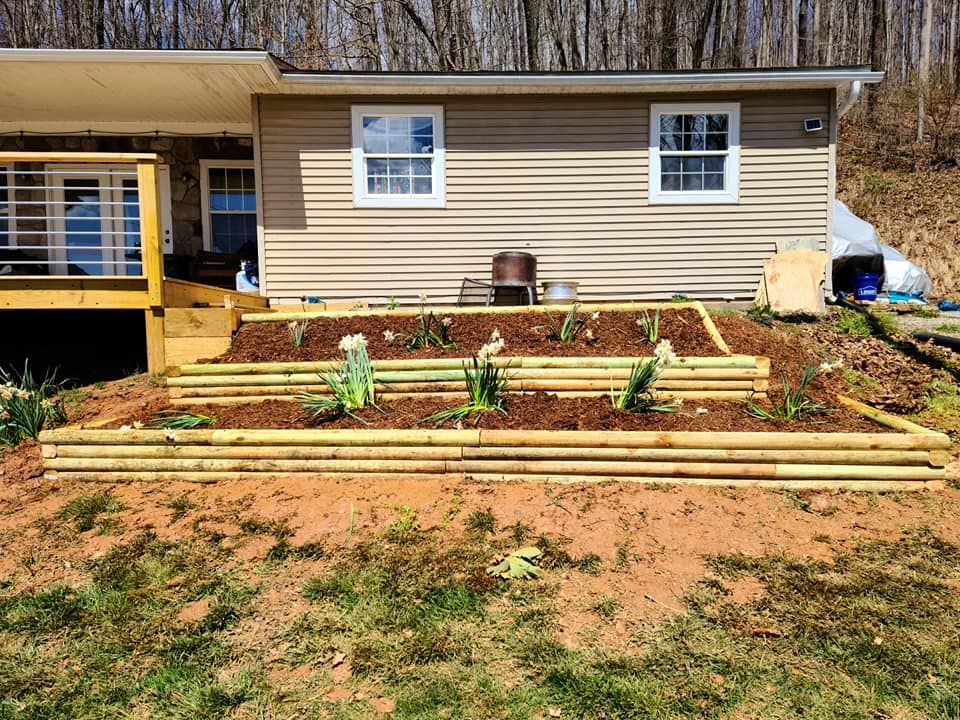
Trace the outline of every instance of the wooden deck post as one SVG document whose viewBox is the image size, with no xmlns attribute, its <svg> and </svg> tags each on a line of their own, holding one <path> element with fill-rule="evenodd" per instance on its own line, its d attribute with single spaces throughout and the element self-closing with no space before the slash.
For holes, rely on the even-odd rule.
<svg viewBox="0 0 960 720">
<path fill-rule="evenodd" d="M 149 306 L 145 311 L 145 327 L 148 373 L 164 372 L 166 364 L 165 358 L 163 256 L 161 245 L 161 235 L 159 210 L 160 204 L 157 166 L 156 161 L 139 161 L 137 167 L 139 201 L 141 249 L 143 272 L 147 280 L 147 293 Z"/>
</svg>

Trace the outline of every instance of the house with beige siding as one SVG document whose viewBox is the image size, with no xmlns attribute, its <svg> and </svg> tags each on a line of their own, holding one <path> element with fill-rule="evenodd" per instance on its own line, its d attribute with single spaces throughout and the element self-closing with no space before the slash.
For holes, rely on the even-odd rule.
<svg viewBox="0 0 960 720">
<path fill-rule="evenodd" d="M 867 83 L 880 82 L 882 74 L 863 67 L 591 73 L 367 73 L 302 71 L 259 51 L 4 50 L 0 60 L 0 307 L 124 304 L 149 311 L 157 306 L 107 292 L 145 291 L 149 265 L 164 278 L 232 285 L 236 258 L 257 260 L 263 302 L 416 300 L 424 292 L 436 303 L 455 303 L 464 277 L 487 280 L 494 253 L 521 250 L 537 256 L 539 280 L 575 280 L 585 300 L 659 299 L 681 294 L 704 300 L 751 300 L 764 262 L 785 243 L 829 245 L 835 182 L 837 121 Z M 50 305 L 46 288 L 69 290 Z M 2 283 L 35 299 L 4 294 Z M 218 256 L 229 265 L 216 270 Z"/>
</svg>

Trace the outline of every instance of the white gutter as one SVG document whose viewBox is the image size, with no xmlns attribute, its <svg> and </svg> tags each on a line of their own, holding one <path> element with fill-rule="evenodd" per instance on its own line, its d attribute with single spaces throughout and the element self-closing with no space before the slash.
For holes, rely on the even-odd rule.
<svg viewBox="0 0 960 720">
<path fill-rule="evenodd" d="M 862 84 L 860 80 L 856 80 L 851 83 L 848 94 L 837 110 L 837 119 L 842 118 L 846 113 L 856 102 L 859 98 L 862 88 Z"/>
<path fill-rule="evenodd" d="M 265 51 L 231 50 L 168 50 L 76 49 L 45 48 L 41 49 L 27 48 L 0 48 L 0 63 L 17 62 L 93 63 L 100 64 L 125 63 L 200 65 L 259 66 L 274 85 L 282 79 L 282 73 L 273 57 Z"/>
<path fill-rule="evenodd" d="M 851 83 L 879 83 L 885 74 L 864 69 L 829 68 L 770 71 L 699 72 L 683 73 L 390 73 L 331 73 L 281 72 L 282 78 L 277 89 L 298 92 L 383 92 L 424 91 L 460 93 L 481 92 L 539 91 L 626 92 L 642 90 L 681 91 L 692 87 L 722 90 L 750 86 L 778 86 L 798 89 L 839 87 Z"/>
</svg>

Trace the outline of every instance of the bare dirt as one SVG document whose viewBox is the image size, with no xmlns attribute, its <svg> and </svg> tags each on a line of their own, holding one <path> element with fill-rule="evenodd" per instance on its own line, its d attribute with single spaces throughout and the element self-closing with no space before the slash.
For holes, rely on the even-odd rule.
<svg viewBox="0 0 960 720">
<path fill-rule="evenodd" d="M 549 572 L 548 580 L 559 587 L 561 632 L 565 643 L 576 646 L 585 635 L 603 633 L 611 650 L 632 648 L 638 627 L 684 610 L 684 598 L 707 573 L 705 556 L 738 552 L 753 555 L 781 553 L 830 561 L 836 553 L 866 539 L 897 539 L 907 527 L 927 526 L 948 541 L 960 543 L 960 491 L 950 487 L 940 492 L 877 496 L 860 493 L 787 493 L 767 490 L 613 484 L 563 486 L 513 483 L 485 484 L 437 479 L 414 482 L 372 482 L 362 478 L 326 483 L 293 479 L 199 485 L 185 483 L 73 484 L 42 480 L 38 445 L 28 442 L 0 457 L 0 568 L 0 578 L 12 592 L 56 582 L 81 583 L 87 578 L 87 562 L 150 527 L 162 538 L 183 539 L 198 533 L 218 533 L 234 551 L 230 569 L 260 585 L 258 615 L 282 623 L 302 611 L 301 583 L 324 569 L 324 560 L 292 560 L 277 568 L 264 562 L 274 539 L 243 532 L 243 520 L 251 518 L 289 525 L 293 546 L 317 542 L 330 554 L 385 532 L 403 506 L 415 510 L 421 529 L 454 534 L 463 532 L 465 519 L 474 511 L 492 509 L 499 533 L 518 522 L 528 526 L 531 537 L 542 533 L 567 540 L 572 555 L 598 554 L 602 562 L 596 576 L 571 569 Z M 811 358 L 819 358 L 814 326 L 763 328 L 743 318 L 719 317 L 717 322 L 733 350 L 772 356 L 774 371 L 794 372 Z M 70 407 L 71 421 L 93 426 L 112 418 L 137 416 L 166 404 L 163 388 L 145 376 L 89 389 L 84 402 Z M 125 508 L 114 515 L 114 530 L 80 532 L 56 514 L 70 499 L 100 491 L 111 491 Z M 569 405 L 543 397 L 529 402 L 567 407 L 563 428 L 610 422 L 606 398 Z M 711 411 L 701 416 L 653 415 L 625 421 L 676 424 L 690 429 L 726 412 L 703 403 Z M 624 605 L 615 623 L 600 623 L 593 606 L 612 595 Z M 218 408 L 223 424 L 260 411 L 255 407 Z M 241 624 L 236 631 L 257 639 L 269 630 L 262 625 Z M 751 597 L 757 589 L 730 581 L 727 588 L 736 597 Z M 285 404 L 270 411 L 295 423 L 296 405 Z M 829 393 L 835 380 L 828 374 L 816 393 Z M 733 404 L 740 429 L 746 421 L 739 403 Z M 480 422 L 511 422 L 491 414 Z M 404 407 L 411 417 L 429 408 Z M 905 382 L 919 384 L 922 378 L 901 374 Z"/>
<path fill-rule="evenodd" d="M 504 354 L 515 356 L 626 356 L 651 355 L 652 347 L 643 341 L 637 323 L 638 313 L 618 311 L 602 312 L 594 319 L 590 313 L 582 312 L 578 316 L 588 321 L 575 342 L 561 342 L 549 339 L 548 323 L 561 324 L 565 314 L 544 312 L 454 314 L 450 316 L 449 333 L 457 347 L 446 349 L 435 346 L 408 350 L 405 337 L 416 330 L 417 318 L 363 315 L 335 319 L 317 318 L 311 320 L 300 348 L 293 346 L 287 323 L 249 323 L 241 326 L 229 350 L 211 361 L 221 363 L 333 360 L 340 358 L 338 346 L 343 335 L 362 333 L 368 342 L 368 353 L 372 359 L 466 357 L 484 345 L 496 328 L 505 341 Z M 689 307 L 663 310 L 660 320 L 660 337 L 670 340 L 676 353 L 682 355 L 716 356 L 722 353 L 709 336 L 698 313 Z M 384 336 L 385 330 L 399 335 L 393 342 L 388 342 Z M 442 311 L 437 314 L 434 327 L 443 318 Z"/>
</svg>

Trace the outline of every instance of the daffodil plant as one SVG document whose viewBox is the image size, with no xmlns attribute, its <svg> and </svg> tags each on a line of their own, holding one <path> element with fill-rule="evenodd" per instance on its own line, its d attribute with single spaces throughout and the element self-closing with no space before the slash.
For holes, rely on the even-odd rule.
<svg viewBox="0 0 960 720">
<path fill-rule="evenodd" d="M 463 366 L 469 402 L 457 407 L 441 411 L 426 418 L 424 422 L 433 422 L 439 425 L 449 420 L 462 420 L 471 415 L 493 410 L 504 413 L 505 394 L 508 383 L 505 368 L 496 366 L 493 359 L 503 350 L 504 342 L 496 328 L 490 338 L 472 357 L 470 363 Z"/>
<path fill-rule="evenodd" d="M 669 340 L 665 339 L 658 343 L 654 350 L 654 357 L 648 360 L 633 365 L 626 385 L 618 392 L 611 386 L 611 400 L 614 408 L 628 412 L 675 412 L 679 407 L 679 401 L 662 401 L 657 399 L 651 388 L 663 371 L 675 362 L 676 356 Z"/>
<path fill-rule="evenodd" d="M 319 375 L 321 381 L 329 387 L 332 397 L 306 392 L 297 395 L 297 399 L 309 413 L 316 417 L 327 413 L 346 414 L 359 420 L 354 411 L 370 406 L 377 407 L 373 368 L 367 350 L 367 342 L 362 334 L 344 336 L 338 345 L 344 359 L 336 369 Z"/>
</svg>

